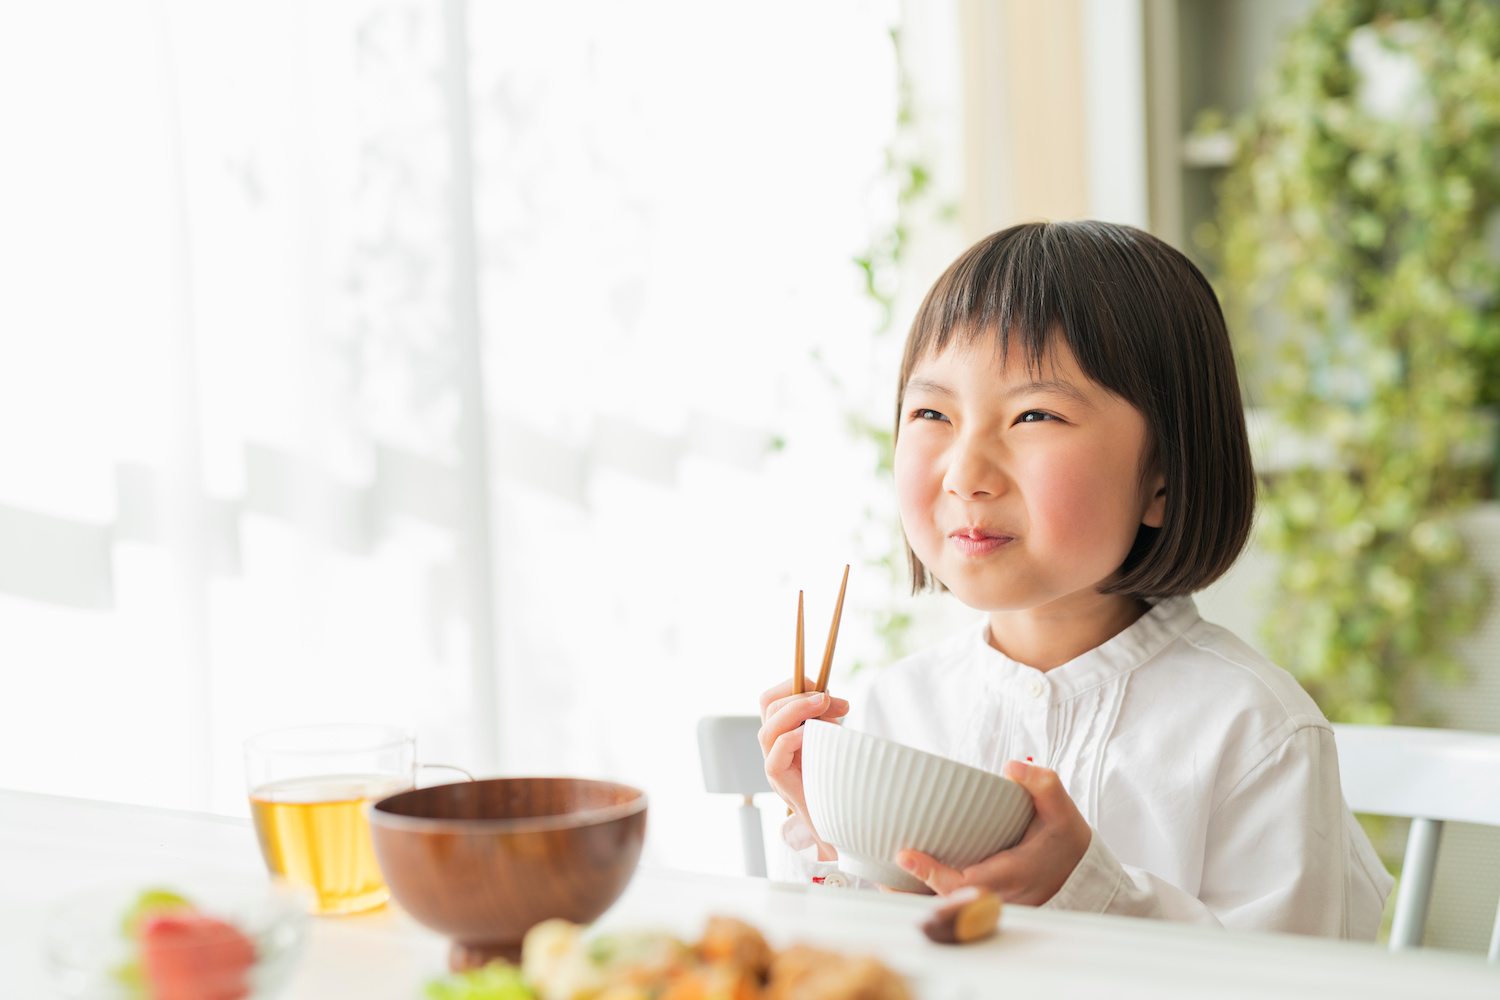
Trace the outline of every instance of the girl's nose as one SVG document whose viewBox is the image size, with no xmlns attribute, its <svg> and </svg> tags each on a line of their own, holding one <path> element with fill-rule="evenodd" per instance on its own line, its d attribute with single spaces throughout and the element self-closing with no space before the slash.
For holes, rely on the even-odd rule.
<svg viewBox="0 0 1500 1000">
<path fill-rule="evenodd" d="M 1005 490 L 1006 477 L 995 457 L 975 442 L 960 439 L 954 444 L 943 480 L 943 488 L 946 493 L 964 500 L 985 499 L 997 496 Z"/>
</svg>

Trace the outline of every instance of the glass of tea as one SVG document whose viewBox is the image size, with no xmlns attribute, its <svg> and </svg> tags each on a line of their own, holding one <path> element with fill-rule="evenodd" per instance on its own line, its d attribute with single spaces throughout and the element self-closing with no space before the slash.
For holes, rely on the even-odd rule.
<svg viewBox="0 0 1500 1000">
<path fill-rule="evenodd" d="M 380 725 L 346 724 L 301 727 L 267 732 L 251 738 L 244 746 L 252 816 L 265 861 L 270 871 L 308 887 L 316 894 L 315 914 L 349 914 L 371 909 L 385 903 L 389 893 L 377 865 L 364 804 L 413 787 L 417 770 L 415 736 L 402 729 Z"/>
</svg>

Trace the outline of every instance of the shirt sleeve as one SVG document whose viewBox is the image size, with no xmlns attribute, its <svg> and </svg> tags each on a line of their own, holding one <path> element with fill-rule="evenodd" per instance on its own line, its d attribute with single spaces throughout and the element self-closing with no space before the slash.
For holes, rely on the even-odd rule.
<svg viewBox="0 0 1500 1000">
<path fill-rule="evenodd" d="M 1122 865 L 1095 831 L 1085 854 L 1064 884 L 1042 908 L 1162 919 L 1219 926 L 1220 922 L 1214 913 L 1197 898 L 1142 869 Z"/>
<path fill-rule="evenodd" d="M 1233 788 L 1212 816 L 1207 833 L 1202 884 L 1198 895 L 1227 927 L 1373 940 L 1393 880 L 1375 860 L 1372 872 L 1366 862 L 1374 853 L 1343 802 L 1333 733 L 1327 726 L 1302 726 L 1274 748 Z"/>
<path fill-rule="evenodd" d="M 816 844 L 808 827 L 800 817 L 793 815 L 783 823 L 775 852 L 776 863 L 770 870 L 770 877 L 775 881 L 798 883 L 814 883 L 843 888 L 877 889 L 875 883 L 841 871 L 836 861 L 822 861 L 818 859 Z"/>
<path fill-rule="evenodd" d="M 784 882 L 807 883 L 816 878 L 824 878 L 838 871 L 837 861 L 825 862 L 818 859 L 817 848 L 810 831 L 801 817 L 794 815 L 788 817 L 781 827 L 781 836 L 776 839 L 777 843 L 775 853 L 777 864 L 772 867 L 771 878 Z"/>
<path fill-rule="evenodd" d="M 1164 919 L 1242 929 L 1373 940 L 1392 881 L 1373 855 L 1342 799 L 1332 733 L 1322 726 L 1300 727 L 1274 747 L 1241 778 L 1212 813 L 1206 833 L 1203 872 L 1196 896 L 1142 869 L 1121 864 L 1096 832 L 1077 867 L 1046 907 Z"/>
</svg>

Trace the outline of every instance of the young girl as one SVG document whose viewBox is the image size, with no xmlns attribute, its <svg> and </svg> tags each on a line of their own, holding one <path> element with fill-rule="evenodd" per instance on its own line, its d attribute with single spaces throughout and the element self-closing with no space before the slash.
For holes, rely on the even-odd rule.
<svg viewBox="0 0 1500 1000">
<path fill-rule="evenodd" d="M 1237 558 L 1250 532 L 1255 487 L 1234 363 L 1221 311 L 1206 278 L 1180 253 L 1142 231 L 1099 222 L 1023 224 L 992 235 L 963 254 L 933 286 L 911 326 L 898 383 L 895 479 L 915 589 L 934 583 L 988 616 L 981 624 L 879 672 L 859 711 L 859 729 L 1013 778 L 1032 794 L 1036 815 L 1020 843 L 959 872 L 915 850 L 902 851 L 896 861 L 939 893 L 978 883 L 1017 903 L 1372 941 L 1392 883 L 1342 799 L 1333 731 L 1294 679 L 1229 633 L 1200 619 L 1190 595 L 1221 576 Z M 834 875 L 837 855 L 812 829 L 802 791 L 800 756 L 804 720 L 844 718 L 849 702 L 821 694 L 792 695 L 789 681 L 763 694 L 761 740 L 769 782 L 794 810 L 784 829 L 787 877 L 800 880 Z"/>
</svg>

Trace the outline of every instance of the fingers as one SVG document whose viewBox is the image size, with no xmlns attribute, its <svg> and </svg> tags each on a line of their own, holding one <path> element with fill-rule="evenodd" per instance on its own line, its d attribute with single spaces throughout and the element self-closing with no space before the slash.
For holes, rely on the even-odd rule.
<svg viewBox="0 0 1500 1000">
<path fill-rule="evenodd" d="M 942 864 L 924 853 L 909 849 L 898 852 L 896 860 L 901 867 L 921 880 L 938 894 L 945 895 L 966 885 L 965 874 Z"/>
<path fill-rule="evenodd" d="M 1008 901 L 1018 901 L 1024 885 L 1029 855 L 1029 845 L 1023 842 L 964 868 L 961 874 L 965 884 L 987 887 Z"/>
<path fill-rule="evenodd" d="M 766 716 L 768 706 L 773 702 L 784 698 L 792 693 L 794 679 L 788 678 L 761 693 L 759 700 L 762 717 Z"/>
<path fill-rule="evenodd" d="M 767 774 L 779 774 L 791 768 L 796 754 L 801 751 L 805 730 L 796 728 L 779 735 L 765 751 L 765 767 Z"/>
<path fill-rule="evenodd" d="M 764 754 L 768 753 L 771 746 L 780 735 L 801 726 L 806 720 L 824 717 L 838 717 L 847 712 L 848 704 L 825 694 L 813 694 L 795 695 L 772 703 L 759 732 L 759 740 Z"/>
<path fill-rule="evenodd" d="M 1093 836 L 1092 829 L 1079 811 L 1054 771 L 1013 761 L 1005 766 L 1003 774 L 1022 785 L 1032 797 L 1036 812 L 1022 840 L 1014 847 L 980 863 L 977 867 L 988 866 L 993 862 L 1001 866 L 989 874 L 998 881 L 1010 883 L 1011 892 L 999 891 L 1011 901 L 1033 905 L 1044 903 L 1062 887 L 1088 849 Z"/>
<path fill-rule="evenodd" d="M 783 734 L 774 741 L 766 752 L 765 763 L 765 772 L 773 790 L 796 811 L 806 813 L 801 773 L 798 758 L 802 747 L 805 729 L 797 728 Z"/>
<path fill-rule="evenodd" d="M 764 691 L 760 696 L 760 705 L 762 720 L 766 719 L 790 700 L 813 697 L 817 692 L 808 692 L 798 695 L 792 692 L 793 681 L 788 679 Z M 847 700 L 830 696 L 829 708 L 820 716 L 831 720 L 841 718 L 848 713 L 850 706 Z"/>
<path fill-rule="evenodd" d="M 789 679 L 763 692 L 760 698 L 762 723 L 757 737 L 765 759 L 764 771 L 771 786 L 794 811 L 805 816 L 800 756 L 805 732 L 802 724 L 811 719 L 840 720 L 849 712 L 848 701 L 819 692 L 792 693 L 793 682 Z M 820 841 L 820 858 L 825 851 Z"/>
<path fill-rule="evenodd" d="M 1033 799 L 1036 811 L 1027 830 L 1018 843 L 958 872 L 916 850 L 903 850 L 895 856 L 898 864 L 940 894 L 947 895 L 965 886 L 985 886 L 1009 901 L 1038 906 L 1050 899 L 1068 878 L 1087 849 L 1093 833 L 1053 770 L 1014 761 L 1005 764 L 1004 775 L 1022 785 Z"/>
<path fill-rule="evenodd" d="M 1019 783 L 1031 796 L 1039 819 L 1047 823 L 1056 818 L 1070 818 L 1077 813 L 1077 808 L 1064 788 L 1055 771 L 1014 760 L 1006 763 L 1003 770 L 1004 776 Z"/>
<path fill-rule="evenodd" d="M 827 721 L 835 721 L 848 714 L 850 706 L 847 700 L 813 692 L 797 695 L 793 695 L 771 702 L 763 713 L 763 719 L 768 721 L 789 706 L 804 703 L 823 706 L 803 718 L 821 718 Z"/>
</svg>

